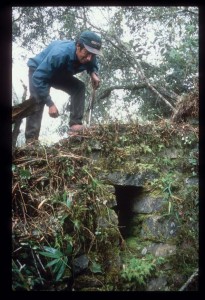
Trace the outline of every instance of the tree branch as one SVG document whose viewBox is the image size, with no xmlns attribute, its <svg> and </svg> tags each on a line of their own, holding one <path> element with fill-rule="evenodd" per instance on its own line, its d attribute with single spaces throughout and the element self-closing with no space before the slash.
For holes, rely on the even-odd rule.
<svg viewBox="0 0 205 300">
<path fill-rule="evenodd" d="M 143 82 L 146 82 L 147 86 L 168 106 L 170 107 L 173 113 L 175 113 L 176 110 L 168 100 L 161 95 L 149 81 L 146 77 L 143 70 L 141 65 L 139 61 L 136 59 L 134 55 L 127 47 L 114 33 L 111 36 L 109 33 L 105 32 L 100 28 L 96 26 L 94 26 L 88 21 L 87 21 L 89 25 L 93 26 L 96 29 L 100 32 L 101 32 L 102 36 L 108 41 L 116 48 L 127 56 L 128 54 L 129 59 L 132 59 L 131 63 L 133 64 L 133 60 L 134 61 L 140 76 Z M 118 43 L 118 45 L 115 45 L 117 44 L 113 42 L 113 37 Z"/>
<path fill-rule="evenodd" d="M 139 90 L 145 88 L 149 88 L 149 87 L 146 82 L 141 82 L 143 83 L 136 84 L 118 85 L 114 85 L 107 88 L 100 92 L 96 100 L 96 104 L 97 103 L 101 100 L 106 98 L 109 97 L 112 91 L 121 89 L 126 90 Z M 176 101 L 178 96 L 177 94 L 173 93 L 168 91 L 164 88 L 153 85 L 153 86 L 156 90 L 159 89 L 161 93 L 162 93 L 171 99 Z"/>
<path fill-rule="evenodd" d="M 127 55 L 127 53 L 132 60 L 133 60 L 136 65 L 140 76 L 143 81 L 146 82 L 147 86 L 164 102 L 170 107 L 173 112 L 177 111 L 175 109 L 168 100 L 163 97 L 149 81 L 146 77 L 144 73 L 143 69 L 140 63 L 134 56 L 132 53 L 122 41 L 115 35 L 114 36 L 114 37 L 117 41 L 120 46 L 120 49 L 123 53 Z"/>
<path fill-rule="evenodd" d="M 198 267 L 195 271 L 186 282 L 179 290 L 180 291 L 184 291 L 187 287 L 193 280 L 197 275 L 198 277 Z"/>
<path fill-rule="evenodd" d="M 118 89 L 118 90 L 120 89 L 127 90 L 125 89 L 130 90 L 135 90 L 145 88 L 147 87 L 147 84 L 146 83 L 142 83 L 140 84 L 136 84 L 138 85 L 133 84 L 125 85 L 114 85 L 110 87 L 107 88 L 101 92 L 97 98 L 98 101 L 103 99 L 109 96 L 112 91 Z"/>
<path fill-rule="evenodd" d="M 12 107 L 12 124 L 16 122 L 18 120 L 27 117 L 39 109 L 40 109 L 41 104 L 36 103 L 32 98 L 30 98 L 19 104 Z"/>
<path fill-rule="evenodd" d="M 13 154 L 15 149 L 18 136 L 20 132 L 20 128 L 22 120 L 23 119 L 19 119 L 15 121 L 14 127 L 12 133 L 12 154 Z"/>
</svg>

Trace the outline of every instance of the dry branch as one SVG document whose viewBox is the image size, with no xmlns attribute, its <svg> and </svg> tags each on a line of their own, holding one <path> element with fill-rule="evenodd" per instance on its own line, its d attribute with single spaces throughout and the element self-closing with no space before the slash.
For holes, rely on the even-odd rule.
<svg viewBox="0 0 205 300">
<path fill-rule="evenodd" d="M 175 112 L 175 109 L 170 102 L 159 93 L 156 89 L 150 82 L 146 76 L 145 77 L 144 71 L 139 61 L 135 58 L 133 54 L 128 48 L 125 43 L 123 43 L 115 34 L 114 37 L 117 41 L 120 47 L 119 47 L 121 51 L 131 59 L 135 64 L 138 70 L 140 76 L 143 81 L 144 82 L 145 82 L 150 89 L 151 90 L 165 103 L 170 107 L 173 112 Z"/>
<path fill-rule="evenodd" d="M 41 104 L 36 103 L 34 100 L 35 99 L 30 98 L 19 104 L 12 107 L 12 123 L 14 123 L 18 120 L 29 116 L 30 115 L 31 115 L 40 108 Z"/>
<path fill-rule="evenodd" d="M 192 118 L 198 119 L 199 115 L 199 90 L 197 84 L 192 92 L 185 94 L 178 98 L 178 100 L 176 104 L 176 108 L 175 112 L 172 116 L 172 121 L 177 122 L 187 121 L 187 119 L 191 117 Z"/>
<path fill-rule="evenodd" d="M 198 276 L 198 269 L 196 269 L 194 273 L 190 276 L 186 283 L 178 290 L 180 291 L 184 291 L 188 286 L 195 278 L 196 277 Z"/>
<path fill-rule="evenodd" d="M 17 139 L 20 132 L 20 128 L 22 120 L 23 119 L 17 119 L 14 125 L 14 128 L 12 134 L 12 151 L 14 151 L 16 144 Z"/>
</svg>

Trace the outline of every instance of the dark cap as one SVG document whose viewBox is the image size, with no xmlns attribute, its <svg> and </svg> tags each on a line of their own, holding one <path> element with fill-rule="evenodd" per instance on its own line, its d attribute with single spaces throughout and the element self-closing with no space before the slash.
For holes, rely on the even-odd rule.
<svg viewBox="0 0 205 300">
<path fill-rule="evenodd" d="M 89 31 L 84 31 L 80 36 L 80 40 L 84 45 L 85 48 L 91 53 L 99 55 L 102 55 L 100 49 L 102 44 L 101 39 L 96 33 Z"/>
</svg>

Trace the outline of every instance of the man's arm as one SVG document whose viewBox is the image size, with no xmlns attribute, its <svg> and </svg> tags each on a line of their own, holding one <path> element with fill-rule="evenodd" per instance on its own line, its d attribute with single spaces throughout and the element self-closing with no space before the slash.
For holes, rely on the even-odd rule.
<svg viewBox="0 0 205 300">
<path fill-rule="evenodd" d="M 92 85 L 94 89 L 97 89 L 99 87 L 100 83 L 100 79 L 97 73 L 93 72 L 92 72 L 90 76 L 91 76 Z"/>
<path fill-rule="evenodd" d="M 32 78 L 34 86 L 35 86 L 38 93 L 38 99 L 45 103 L 49 108 L 49 116 L 53 118 L 57 118 L 59 115 L 58 109 L 52 100 L 50 94 L 50 87 L 48 83 L 48 79 L 49 79 L 52 73 L 52 72 L 47 62 L 44 61 L 36 70 L 33 75 L 33 78 Z M 50 74 L 49 72 L 50 70 Z"/>
<path fill-rule="evenodd" d="M 100 83 L 100 79 L 98 74 L 99 68 L 99 59 L 96 55 L 91 62 L 88 69 L 88 73 L 90 74 L 91 79 L 93 88 L 96 89 L 99 87 Z"/>
<path fill-rule="evenodd" d="M 49 82 L 56 69 L 57 69 L 63 64 L 65 59 L 66 59 L 65 56 L 58 52 L 57 51 L 54 47 L 47 55 L 44 59 L 38 66 L 35 71 L 34 70 L 32 81 L 33 79 L 33 84 L 35 87 L 40 101 L 44 102 L 48 107 L 50 107 L 54 105 L 54 103 L 51 98 L 50 95 L 50 87 Z"/>
<path fill-rule="evenodd" d="M 50 117 L 56 118 L 60 115 L 59 114 L 58 110 L 55 104 L 52 100 L 50 94 L 50 90 L 49 79 L 51 78 L 54 71 L 59 65 L 62 61 L 57 55 L 53 56 L 54 55 L 48 55 L 38 67 L 34 73 L 33 76 L 33 83 L 36 88 L 37 92 L 38 92 L 39 100 L 43 101 L 49 108 L 49 112 L 48 112 Z"/>
</svg>

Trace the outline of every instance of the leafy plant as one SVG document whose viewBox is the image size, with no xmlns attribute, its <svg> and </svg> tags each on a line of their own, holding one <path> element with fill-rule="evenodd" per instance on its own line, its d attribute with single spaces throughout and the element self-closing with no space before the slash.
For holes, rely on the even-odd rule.
<svg viewBox="0 0 205 300">
<path fill-rule="evenodd" d="M 147 145 L 146 145 L 143 143 L 141 143 L 140 146 L 142 148 L 142 152 L 146 154 L 147 153 L 152 153 L 152 149 Z"/>
<path fill-rule="evenodd" d="M 95 262 L 92 262 L 91 266 L 90 267 L 91 272 L 94 273 L 102 273 L 102 268 L 100 264 Z"/>
<path fill-rule="evenodd" d="M 30 179 L 31 175 L 30 171 L 27 169 L 21 169 L 19 170 L 21 179 Z"/>
<path fill-rule="evenodd" d="M 46 266 L 46 267 L 50 267 L 52 271 L 56 278 L 56 281 L 60 280 L 62 277 L 65 271 L 66 267 L 70 268 L 69 267 L 68 262 L 68 257 L 61 252 L 60 250 L 50 247 L 45 246 L 43 247 L 45 251 L 39 251 L 39 254 L 49 258 L 53 258 L 53 260 L 49 261 Z M 72 248 L 73 247 L 71 247 L 68 249 L 71 254 Z"/>
<path fill-rule="evenodd" d="M 153 262 L 150 262 L 146 261 L 143 259 L 132 258 L 127 263 L 123 265 L 123 269 L 121 273 L 121 277 L 125 279 L 126 281 L 130 282 L 134 281 L 140 285 L 145 285 L 146 282 L 145 282 L 147 278 L 151 275 L 151 273 L 155 268 L 155 266 Z"/>
<path fill-rule="evenodd" d="M 36 274 L 35 269 L 31 268 L 26 264 L 25 263 L 23 264 L 18 260 L 14 261 L 16 260 L 12 259 L 12 291 L 21 290 L 31 291 L 36 284 L 42 284 L 43 280 L 43 279 Z"/>
</svg>

